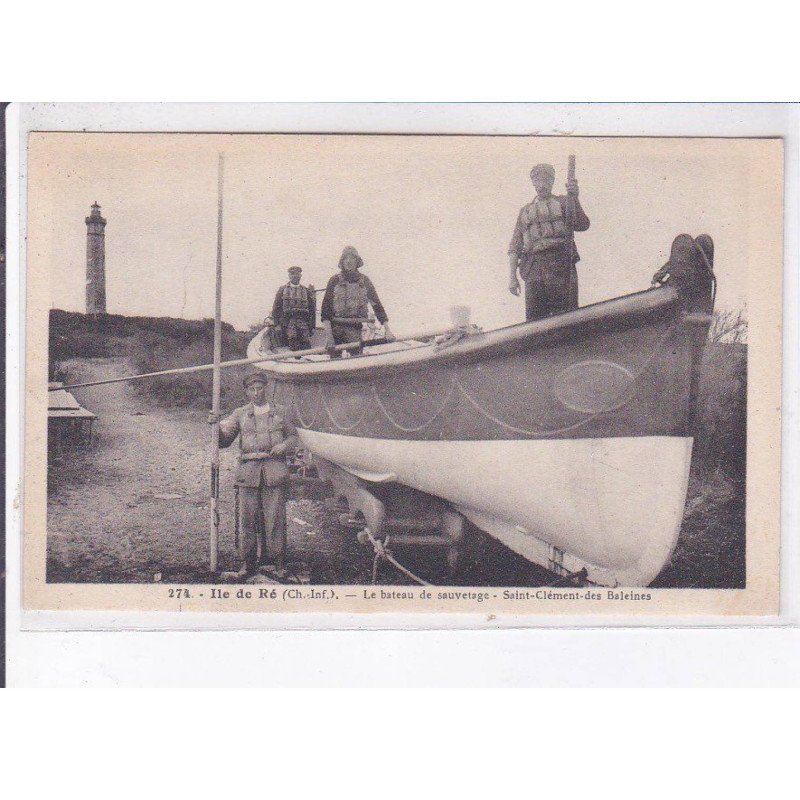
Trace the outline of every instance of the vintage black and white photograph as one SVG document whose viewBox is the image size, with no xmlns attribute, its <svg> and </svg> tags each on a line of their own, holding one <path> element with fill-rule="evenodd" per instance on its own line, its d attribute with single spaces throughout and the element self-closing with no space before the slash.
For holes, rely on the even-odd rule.
<svg viewBox="0 0 800 800">
<path fill-rule="evenodd" d="M 753 480 L 779 426 L 779 415 L 756 437 L 751 413 L 780 385 L 781 140 L 477 136 L 41 133 L 28 135 L 28 393 L 27 457 L 41 459 L 46 526 L 26 531 L 26 590 L 30 607 L 203 609 L 240 610 L 500 610 L 517 613 L 705 610 L 717 613 L 763 612 L 776 604 L 778 529 L 768 482 Z M 760 347 L 759 377 L 753 386 L 752 347 Z"/>
</svg>

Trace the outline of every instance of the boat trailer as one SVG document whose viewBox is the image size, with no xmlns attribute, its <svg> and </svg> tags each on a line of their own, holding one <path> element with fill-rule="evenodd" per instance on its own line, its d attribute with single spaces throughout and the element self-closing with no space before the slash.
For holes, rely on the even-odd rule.
<svg viewBox="0 0 800 800">
<path fill-rule="evenodd" d="M 445 549 L 448 572 L 451 577 L 457 569 L 459 558 L 459 546 L 464 536 L 464 518 L 444 501 L 394 482 L 389 475 L 379 482 L 367 481 L 323 458 L 314 458 L 319 479 L 332 487 L 334 496 L 342 501 L 340 523 L 358 529 L 357 538 L 361 544 L 372 546 L 374 552 L 372 582 L 376 582 L 381 561 L 387 561 L 409 578 L 422 585 L 431 585 L 399 563 L 389 546 L 412 546 Z"/>
<path fill-rule="evenodd" d="M 309 478 L 304 472 L 303 479 L 331 489 L 340 525 L 354 530 L 358 542 L 373 549 L 372 583 L 376 584 L 382 563 L 387 562 L 399 572 L 419 585 L 428 586 L 433 584 L 414 573 L 398 560 L 393 547 L 420 547 L 445 550 L 448 576 L 453 578 L 459 565 L 461 547 L 464 537 L 465 517 L 444 500 L 394 482 L 389 475 L 379 482 L 366 480 L 325 459 L 313 457 L 316 478 Z M 589 585 L 586 568 L 569 573 L 555 556 L 548 570 L 556 579 L 544 586 L 579 586 Z"/>
</svg>

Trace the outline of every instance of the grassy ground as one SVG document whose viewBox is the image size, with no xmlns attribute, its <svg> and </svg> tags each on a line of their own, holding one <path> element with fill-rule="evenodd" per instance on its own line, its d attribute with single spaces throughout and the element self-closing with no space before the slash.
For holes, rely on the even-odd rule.
<svg viewBox="0 0 800 800">
<path fill-rule="evenodd" d="M 699 410 L 689 487 L 680 538 L 672 559 L 653 586 L 688 586 L 700 588 L 743 588 L 745 584 L 745 513 L 747 348 L 743 343 L 711 342 L 706 346 L 703 358 Z"/>
<path fill-rule="evenodd" d="M 138 374 L 166 369 L 211 363 L 213 359 L 213 320 L 188 320 L 169 318 L 129 317 L 108 314 L 93 318 L 84 314 L 55 310 L 50 312 L 50 342 L 49 351 L 51 380 L 65 380 L 67 362 L 71 359 L 122 357 L 128 358 L 131 371 Z M 211 393 L 211 372 L 181 376 L 170 376 L 136 384 L 136 392 L 171 407 L 206 407 Z M 231 325 L 222 323 L 222 359 L 244 358 L 250 334 L 236 331 Z M 241 386 L 242 369 L 223 370 L 222 395 L 223 402 L 235 400 Z"/>
</svg>

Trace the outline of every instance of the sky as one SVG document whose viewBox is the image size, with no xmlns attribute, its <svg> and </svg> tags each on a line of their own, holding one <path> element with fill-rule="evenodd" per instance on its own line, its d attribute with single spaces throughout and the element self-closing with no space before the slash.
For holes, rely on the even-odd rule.
<svg viewBox="0 0 800 800">
<path fill-rule="evenodd" d="M 588 231 L 576 234 L 581 305 L 648 288 L 652 274 L 666 261 L 672 239 L 680 233 L 708 233 L 715 239 L 719 308 L 745 309 L 749 263 L 747 228 L 754 218 L 747 199 L 759 140 L 489 136 L 267 135 L 33 133 L 29 142 L 29 212 L 46 232 L 40 254 L 50 269 L 51 308 L 85 311 L 86 217 L 96 200 L 106 220 L 107 312 L 194 319 L 213 316 L 216 248 L 218 153 L 224 153 L 223 271 L 223 319 L 244 330 L 269 314 L 275 293 L 293 264 L 303 267 L 303 281 L 322 288 L 335 270 L 344 245 L 358 248 L 398 336 L 448 325 L 450 305 L 470 305 L 473 321 L 488 330 L 524 320 L 523 300 L 509 294 L 507 250 L 519 209 L 535 195 L 528 174 L 534 164 L 547 161 L 556 167 L 555 193 L 563 193 L 568 155 L 576 154 L 580 200 L 592 223 Z"/>
</svg>

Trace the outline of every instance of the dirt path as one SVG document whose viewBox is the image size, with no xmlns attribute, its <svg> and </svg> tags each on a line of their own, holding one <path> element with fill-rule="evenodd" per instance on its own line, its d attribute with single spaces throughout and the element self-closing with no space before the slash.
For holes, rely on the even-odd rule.
<svg viewBox="0 0 800 800">
<path fill-rule="evenodd" d="M 204 411 L 161 408 L 126 383 L 74 390 L 77 401 L 98 415 L 94 447 L 51 455 L 48 488 L 48 580 L 59 582 L 153 582 L 158 574 L 163 582 L 204 582 L 208 579 L 209 481 L 208 453 L 209 433 Z M 289 557 L 309 563 L 314 583 L 361 583 L 370 581 L 371 558 L 352 533 L 341 530 L 323 502 L 307 499 L 288 503 Z M 219 561 L 221 569 L 238 569 L 233 522 L 233 480 L 236 461 L 236 446 L 221 452 L 220 544 Z M 62 363 L 72 381 L 82 382 L 130 374 L 125 358 L 75 359 Z M 397 575 L 386 576 L 386 582 L 398 583 Z"/>
<path fill-rule="evenodd" d="M 208 561 L 208 452 L 209 430 L 201 412 L 172 411 L 154 406 L 125 383 L 74 390 L 75 399 L 98 415 L 96 442 L 91 449 L 58 454 L 51 458 L 48 507 L 49 533 L 48 576 L 50 580 L 97 581 L 150 581 L 161 571 L 163 580 L 186 580 L 199 575 Z M 129 371 L 124 358 L 110 359 L 78 359 L 64 363 L 72 379 L 84 381 L 120 376 Z M 233 558 L 230 490 L 223 497 L 220 557 L 224 564 Z M 233 453 L 223 453 L 221 484 L 232 485 Z"/>
</svg>

